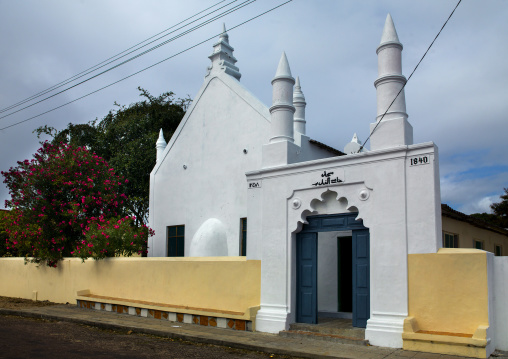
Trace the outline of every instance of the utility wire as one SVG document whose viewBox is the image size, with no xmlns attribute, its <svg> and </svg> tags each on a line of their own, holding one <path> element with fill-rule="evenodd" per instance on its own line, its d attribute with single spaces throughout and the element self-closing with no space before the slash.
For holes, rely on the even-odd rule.
<svg viewBox="0 0 508 359">
<path fill-rule="evenodd" d="M 78 86 L 82 84 L 100 76 L 133 60 L 161 47 L 206 25 L 214 21 L 238 10 L 246 6 L 251 4 L 257 0 L 247 0 L 242 3 L 215 16 L 197 25 L 192 28 L 185 31 L 153 47 L 126 60 L 84 80 L 60 91 L 22 108 L 0 117 L 2 119 L 24 110 L 40 103 Z M 80 76 L 81 78 L 87 74 Z M 102 67 L 108 64 L 101 66 Z"/>
<path fill-rule="evenodd" d="M 64 92 L 92 79 L 104 74 L 133 60 L 146 54 L 195 30 L 231 13 L 241 8 L 250 4 L 257 0 L 247 0 L 242 3 L 234 7 L 229 9 L 218 15 L 201 23 L 190 29 L 163 42 L 108 69 L 77 84 L 69 87 L 59 92 L 18 110 L 3 116 L 0 119 L 6 117 L 30 107 Z M 191 22 L 163 36 L 144 45 L 98 67 L 85 73 L 82 73 L 75 75 L 73 80 L 65 81 L 60 83 L 59 86 L 54 86 L 50 89 L 33 96 L 29 99 L 23 101 L 6 109 L 0 111 L 1 113 L 42 96 L 65 85 L 100 69 L 150 44 L 177 31 L 210 14 L 223 8 L 224 6 Z M 233 2 L 239 1 L 238 0 L 234 0 Z"/>
<path fill-rule="evenodd" d="M 227 0 L 222 0 L 217 3 L 201 11 L 158 33 L 150 37 L 107 59 L 75 75 L 52 86 L 27 98 L 5 108 L 0 110 L 0 114 L 11 109 L 19 106 L 35 98 L 37 98 L 76 79 L 83 76 L 79 76 L 91 70 L 95 71 L 97 67 L 103 64 L 108 61 L 113 59 L 157 36 L 164 33 L 173 28 L 210 9 Z M 198 19 L 193 21 L 194 22 L 204 17 L 225 7 L 239 0 L 233 0 L 233 1 L 205 15 Z M 136 51 L 143 47 L 149 45 L 146 44 L 133 51 Z M 168 33 L 162 37 L 169 35 Z M 172 33 L 177 30 L 175 30 L 170 33 Z M 187 26 L 193 22 L 186 25 Z M 117 59 L 112 61 L 119 60 Z M 153 41 L 157 41 L 157 39 Z M 123 57 L 127 55 L 121 56 Z"/>
<path fill-rule="evenodd" d="M 376 124 L 374 128 L 368 137 L 360 147 L 357 153 L 358 153 L 362 150 L 385 116 L 388 112 L 391 107 L 405 87 L 416 70 L 425 57 L 428 52 L 442 31 L 452 16 L 462 0 L 459 0 L 457 4 L 435 37 L 419 61 L 406 81 L 406 82 L 401 88 L 380 119 Z"/>
<path fill-rule="evenodd" d="M 22 123 L 26 122 L 43 115 L 51 112 L 75 102 L 112 86 L 127 79 L 145 71 L 158 65 L 177 56 L 190 50 L 219 36 L 223 32 L 221 32 L 200 42 L 177 53 L 145 68 L 112 83 L 66 103 L 34 116 L 2 128 L 0 130 L 4 130 Z M 231 28 L 227 31 L 231 31 L 272 11 L 287 4 L 294 0 L 289 0 L 251 18 Z"/>
</svg>

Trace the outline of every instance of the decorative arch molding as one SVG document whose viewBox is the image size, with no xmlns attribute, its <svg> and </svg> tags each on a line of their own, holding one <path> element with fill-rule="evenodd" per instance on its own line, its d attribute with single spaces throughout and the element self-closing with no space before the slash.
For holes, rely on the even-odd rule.
<svg viewBox="0 0 508 359">
<path fill-rule="evenodd" d="M 337 201 L 339 205 L 333 207 L 337 209 L 339 208 L 343 211 L 333 213 L 339 213 L 358 212 L 357 220 L 362 219 L 365 226 L 370 227 L 373 211 L 372 209 L 375 198 L 373 189 L 366 186 L 365 182 L 357 182 L 319 188 L 309 188 L 293 190 L 292 194 L 287 199 L 288 203 L 287 207 L 288 211 L 288 227 L 289 233 L 294 234 L 300 232 L 304 224 L 308 224 L 307 217 L 309 216 L 328 213 L 320 213 L 320 209 L 325 209 L 322 205 L 331 200 Z"/>
</svg>

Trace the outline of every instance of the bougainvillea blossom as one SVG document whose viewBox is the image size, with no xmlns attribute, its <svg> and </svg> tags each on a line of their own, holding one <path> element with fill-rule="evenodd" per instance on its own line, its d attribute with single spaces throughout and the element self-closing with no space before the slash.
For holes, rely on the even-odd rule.
<svg viewBox="0 0 508 359">
<path fill-rule="evenodd" d="M 131 218 L 119 219 L 124 210 L 127 198 L 122 187 L 126 180 L 122 176 L 118 176 L 105 160 L 83 147 L 76 147 L 66 144 L 51 144 L 45 141 L 32 160 L 19 161 L 18 166 L 2 172 L 12 199 L 5 202 L 6 207 L 12 208 L 8 230 L 8 239 L 7 246 L 15 248 L 21 254 L 31 258 L 30 260 L 37 263 L 43 262 L 54 267 L 64 257 L 75 256 L 85 259 L 89 257 L 97 259 L 115 255 L 123 255 L 128 256 L 141 251 L 142 246 L 146 244 L 148 236 L 153 232 L 146 227 L 135 227 Z M 97 237 L 91 238 L 90 233 L 94 232 L 97 225 L 104 227 L 102 231 L 114 239 L 106 250 Z M 82 247 L 84 242 L 89 249 L 86 256 L 76 247 Z M 118 229 L 106 222 L 117 223 Z"/>
</svg>

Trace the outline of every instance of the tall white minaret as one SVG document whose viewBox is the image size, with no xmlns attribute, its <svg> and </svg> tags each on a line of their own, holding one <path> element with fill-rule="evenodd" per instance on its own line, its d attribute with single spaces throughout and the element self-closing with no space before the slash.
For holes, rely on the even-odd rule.
<svg viewBox="0 0 508 359">
<path fill-rule="evenodd" d="M 234 49 L 229 43 L 229 37 L 226 31 L 225 23 L 223 25 L 223 31 L 219 37 L 219 40 L 213 45 L 214 49 L 212 54 L 209 57 L 212 63 L 208 68 L 207 74 L 205 77 L 209 76 L 212 72 L 217 71 L 222 71 L 230 75 L 238 80 L 241 78 L 241 73 L 239 72 L 239 68 L 235 66 L 237 59 L 233 55 Z"/>
<path fill-rule="evenodd" d="M 413 144 L 413 129 L 407 120 L 405 97 L 403 89 L 399 95 L 387 112 L 380 123 L 378 123 L 387 109 L 406 82 L 406 78 L 402 74 L 402 51 L 403 47 L 399 40 L 391 15 L 389 13 L 386 19 L 380 44 L 376 50 L 378 57 L 378 77 L 374 83 L 377 94 L 377 112 L 376 123 L 371 124 L 370 128 L 371 134 L 371 150 L 375 150 Z"/>
<path fill-rule="evenodd" d="M 294 121 L 294 132 L 299 133 L 305 135 L 306 133 L 306 126 L 305 113 L 306 103 L 304 95 L 301 89 L 300 80 L 297 76 L 293 96 L 293 104 L 295 108 Z"/>
<path fill-rule="evenodd" d="M 271 116 L 270 135 L 269 143 L 263 146 L 262 164 L 264 168 L 287 164 L 295 162 L 297 154 L 300 148 L 295 142 L 294 135 L 294 120 L 295 108 L 293 105 L 293 87 L 295 80 L 292 76 L 286 55 L 283 51 L 274 79 L 271 81 L 273 90 L 272 105 L 269 110 Z"/>
<path fill-rule="evenodd" d="M 163 136 L 163 132 L 162 127 L 160 130 L 159 137 L 156 143 L 156 149 L 157 153 L 156 154 L 156 163 L 158 164 L 162 159 L 162 155 L 165 149 L 167 144 Z"/>
<path fill-rule="evenodd" d="M 273 90 L 272 105 L 269 110 L 271 115 L 271 132 L 270 143 L 285 141 L 294 142 L 294 118 L 295 108 L 293 105 L 293 86 L 296 80 L 292 77 L 289 65 L 285 52 L 283 52 L 281 57 L 279 63 L 275 76 L 271 82 Z"/>
</svg>

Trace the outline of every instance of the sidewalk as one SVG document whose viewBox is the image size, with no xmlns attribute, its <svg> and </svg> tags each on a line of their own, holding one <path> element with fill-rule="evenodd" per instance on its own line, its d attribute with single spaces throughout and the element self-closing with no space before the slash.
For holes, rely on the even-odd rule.
<svg viewBox="0 0 508 359">
<path fill-rule="evenodd" d="M 305 358 L 338 358 L 385 359 L 407 358 L 450 359 L 463 357 L 425 353 L 421 353 L 389 348 L 343 344 L 312 339 L 302 339 L 282 337 L 278 335 L 255 332 L 247 332 L 208 327 L 190 324 L 177 323 L 161 320 L 133 316 L 111 312 L 80 309 L 73 305 L 54 305 L 56 306 L 36 307 L 12 310 L 13 309 L 0 309 L 0 314 L 9 315 L 14 315 L 72 322 L 94 326 L 106 329 L 122 330 L 148 334 L 162 337 L 177 338 L 190 341 L 265 352 L 273 354 L 286 355 Z M 503 358 L 508 358 L 506 353 L 496 353 L 496 357 Z"/>
</svg>

